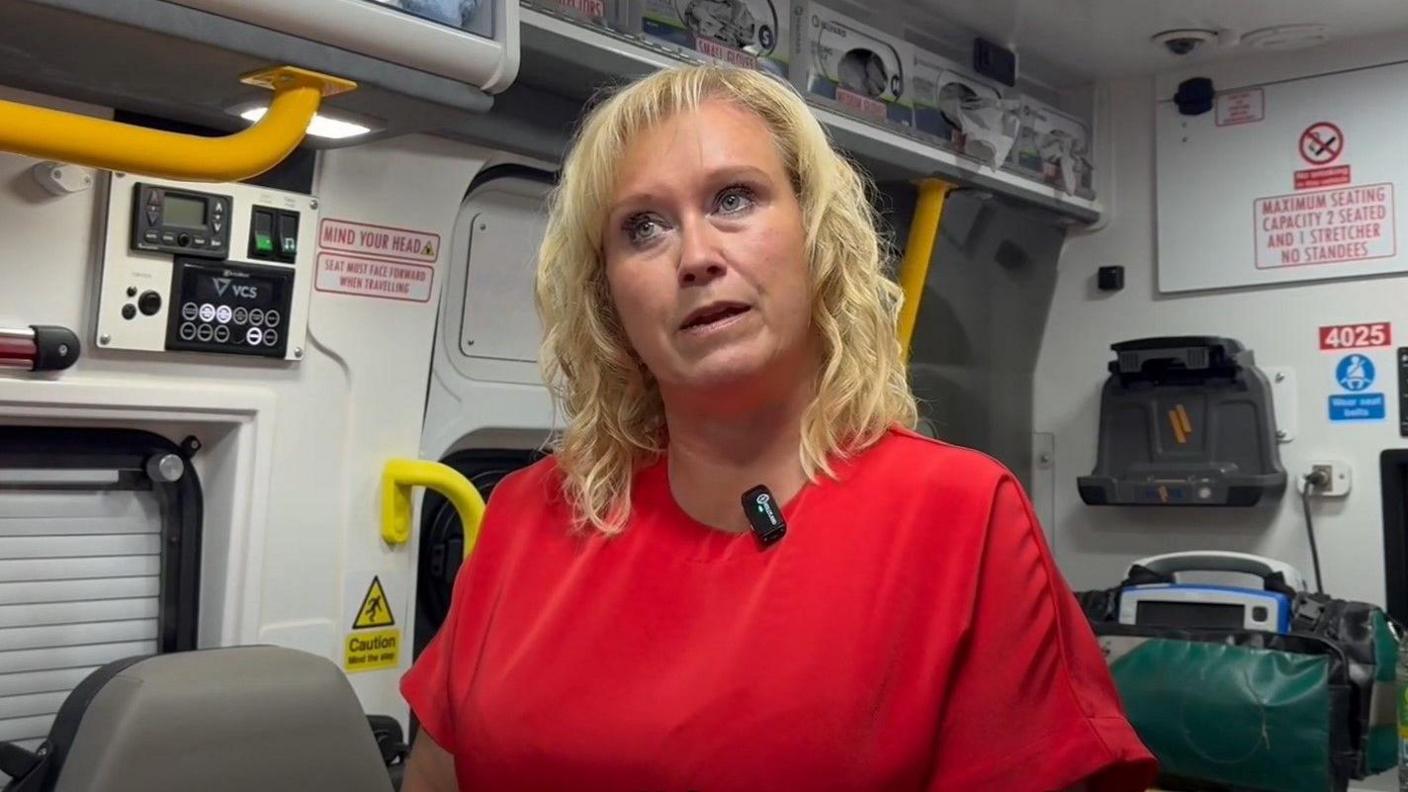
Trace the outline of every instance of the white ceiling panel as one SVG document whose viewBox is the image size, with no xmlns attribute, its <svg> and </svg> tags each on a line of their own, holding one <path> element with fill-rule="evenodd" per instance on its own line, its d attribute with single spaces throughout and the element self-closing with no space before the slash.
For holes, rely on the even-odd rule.
<svg viewBox="0 0 1408 792">
<path fill-rule="evenodd" d="M 1408 31 L 1408 1 L 1395 0 L 887 0 L 859 3 L 837 0 L 833 4 L 893 32 L 906 25 L 909 39 L 932 41 L 937 49 L 966 53 L 972 35 L 978 34 L 1018 50 L 1023 71 L 1038 82 L 1062 88 L 1103 78 L 1134 76 L 1208 62 L 1246 57 L 1258 51 L 1242 38 L 1249 33 L 1269 27 L 1291 25 L 1323 25 L 1329 40 L 1321 46 L 1334 46 L 1358 37 Z M 1175 56 L 1149 40 L 1158 32 L 1182 28 L 1223 30 L 1225 45 L 1207 44 L 1188 56 Z"/>
</svg>

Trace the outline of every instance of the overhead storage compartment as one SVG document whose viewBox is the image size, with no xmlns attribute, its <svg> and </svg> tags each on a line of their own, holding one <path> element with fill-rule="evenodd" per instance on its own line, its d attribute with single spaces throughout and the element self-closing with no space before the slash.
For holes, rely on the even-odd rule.
<svg viewBox="0 0 1408 792">
<path fill-rule="evenodd" d="M 517 65 L 516 0 L 484 0 L 477 4 L 493 23 L 491 36 L 417 16 L 372 0 L 310 0 L 298 3 L 248 2 L 244 0 L 8 0 L 0 5 L 0 84 L 220 131 L 238 130 L 249 124 L 242 115 L 269 102 L 269 91 L 241 83 L 241 77 L 276 66 L 297 66 L 357 83 L 357 90 L 325 100 L 319 114 L 367 127 L 368 133 L 339 141 L 309 136 L 304 145 L 317 147 L 362 142 L 416 132 L 467 129 L 494 104 L 488 92 L 502 90 L 513 80 Z"/>
<path fill-rule="evenodd" d="M 876 180 L 909 180 L 932 175 L 962 186 L 985 190 L 1053 211 L 1078 222 L 1094 223 L 1103 211 L 1097 200 L 1065 191 L 1007 166 L 994 168 L 976 158 L 935 144 L 934 138 L 893 125 L 870 121 L 823 105 L 821 100 L 809 101 L 815 114 L 830 132 L 835 143 L 856 157 Z M 519 90 L 551 89 L 555 93 L 581 99 L 593 96 L 600 86 L 693 61 L 678 51 L 608 29 L 580 25 L 564 17 L 527 7 L 520 8 L 522 60 L 518 84 L 504 97 L 509 100 Z"/>
<path fill-rule="evenodd" d="M 544 159 L 561 157 L 585 103 L 605 85 L 700 58 L 632 34 L 581 24 L 568 17 L 518 5 L 517 0 L 314 0 L 296 4 L 270 0 L 11 0 L 0 5 L 0 84 L 218 131 L 241 130 L 269 101 L 268 90 L 240 82 L 244 76 L 275 66 L 294 66 L 356 83 L 356 90 L 324 97 L 318 115 L 364 128 L 366 132 L 339 140 L 309 135 L 305 147 L 333 147 L 423 131 Z M 836 141 L 881 181 L 937 177 L 1042 207 L 1079 222 L 1095 222 L 1102 210 L 1087 190 L 1066 191 L 1060 181 L 974 156 L 971 147 L 845 111 L 818 99 L 809 101 Z"/>
<path fill-rule="evenodd" d="M 374 57 L 394 65 L 417 69 L 476 86 L 492 94 L 504 90 L 514 80 L 518 63 L 517 3 L 498 0 L 304 0 L 294 3 L 283 0 L 167 0 L 180 5 Z"/>
</svg>

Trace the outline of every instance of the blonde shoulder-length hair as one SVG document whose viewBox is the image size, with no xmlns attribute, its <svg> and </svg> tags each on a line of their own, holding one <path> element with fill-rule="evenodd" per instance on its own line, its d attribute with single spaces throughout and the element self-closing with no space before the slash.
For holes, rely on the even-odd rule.
<svg viewBox="0 0 1408 792">
<path fill-rule="evenodd" d="M 870 446 L 894 425 L 913 427 L 917 414 L 895 330 L 901 292 L 891 279 L 864 177 L 833 149 L 824 130 L 791 86 L 760 72 L 730 67 L 698 66 L 663 70 L 632 83 L 601 103 L 583 121 L 553 194 L 537 272 L 536 297 L 545 332 L 541 355 L 545 379 L 563 411 L 567 423 L 556 445 L 556 463 L 578 526 L 613 534 L 623 529 L 629 516 L 632 478 L 640 464 L 658 457 L 667 442 L 663 407 L 655 381 L 628 344 L 607 285 L 602 248 L 604 226 L 623 152 L 638 132 L 710 99 L 732 102 L 758 115 L 769 126 L 800 203 L 805 230 L 805 257 L 811 268 L 812 320 L 823 354 L 814 397 L 802 418 L 800 461 L 809 478 L 832 473 L 830 462 Z"/>
</svg>

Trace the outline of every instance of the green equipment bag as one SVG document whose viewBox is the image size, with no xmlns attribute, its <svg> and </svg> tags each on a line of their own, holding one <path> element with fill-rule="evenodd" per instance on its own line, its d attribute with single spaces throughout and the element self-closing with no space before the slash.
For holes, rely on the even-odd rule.
<svg viewBox="0 0 1408 792">
<path fill-rule="evenodd" d="M 1118 624 L 1117 615 L 1121 587 L 1078 595 L 1103 649 L 1133 727 L 1161 764 L 1161 786 L 1172 789 L 1255 790 L 1262 792 L 1343 792 L 1350 782 L 1394 768 L 1397 761 L 1395 670 L 1399 645 L 1385 613 L 1378 606 L 1293 591 L 1293 618 L 1290 634 L 1246 630 L 1173 628 Z"/>
</svg>

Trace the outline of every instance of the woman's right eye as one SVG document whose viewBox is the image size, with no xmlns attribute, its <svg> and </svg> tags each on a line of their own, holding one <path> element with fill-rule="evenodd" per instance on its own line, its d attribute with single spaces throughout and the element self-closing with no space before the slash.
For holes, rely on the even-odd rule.
<svg viewBox="0 0 1408 792">
<path fill-rule="evenodd" d="M 637 215 L 628 218 L 624 226 L 627 235 L 632 244 L 640 245 L 648 242 L 657 236 L 664 228 L 657 218 L 649 215 Z"/>
</svg>

